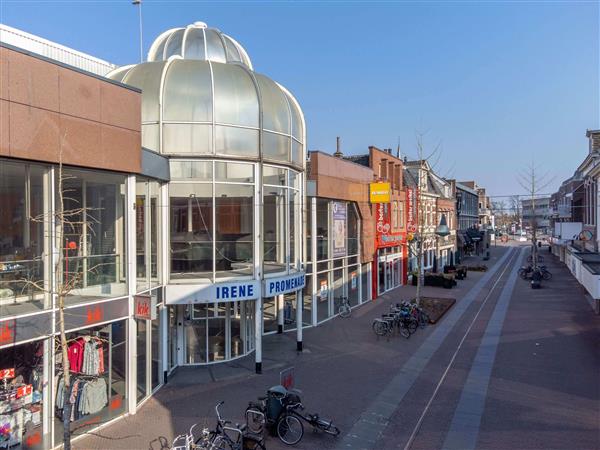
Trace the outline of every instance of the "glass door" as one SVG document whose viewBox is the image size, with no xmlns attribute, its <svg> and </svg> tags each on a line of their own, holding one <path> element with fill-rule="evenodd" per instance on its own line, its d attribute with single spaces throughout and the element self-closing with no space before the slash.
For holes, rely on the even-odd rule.
<svg viewBox="0 0 600 450">
<path fill-rule="evenodd" d="M 255 301 L 248 301 L 244 302 L 243 301 L 245 324 L 245 352 L 247 353 L 255 349 Z"/>
</svg>

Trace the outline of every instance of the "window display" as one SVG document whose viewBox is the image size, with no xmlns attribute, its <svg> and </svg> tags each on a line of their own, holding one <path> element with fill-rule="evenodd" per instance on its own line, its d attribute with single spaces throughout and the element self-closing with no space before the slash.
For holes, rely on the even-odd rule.
<svg viewBox="0 0 600 450">
<path fill-rule="evenodd" d="M 126 321 L 119 321 L 107 325 L 79 331 L 67 334 L 70 381 L 68 392 L 64 388 L 64 370 L 60 350 L 56 354 L 57 363 L 54 383 L 55 415 L 54 422 L 56 443 L 62 438 L 63 412 L 66 402 L 71 403 L 71 432 L 73 436 L 83 434 L 92 427 L 109 420 L 123 413 L 126 405 L 126 333 Z"/>
<path fill-rule="evenodd" d="M 21 345 L 0 351 L 0 449 L 9 449 L 14 450 L 34 448 L 42 442 L 42 417 L 43 361 L 43 341 Z"/>
</svg>

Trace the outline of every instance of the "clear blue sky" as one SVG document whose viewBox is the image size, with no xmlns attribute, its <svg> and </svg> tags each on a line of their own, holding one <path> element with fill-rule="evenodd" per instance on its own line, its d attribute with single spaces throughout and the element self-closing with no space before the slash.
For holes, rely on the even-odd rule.
<svg viewBox="0 0 600 450">
<path fill-rule="evenodd" d="M 597 2 L 246 2 L 144 1 L 144 52 L 161 31 L 200 20 L 233 36 L 246 48 L 256 69 L 288 87 L 299 100 L 307 119 L 308 148 L 334 152 L 336 136 L 341 136 L 343 152 L 350 154 L 364 153 L 369 145 L 396 148 L 399 137 L 403 154 L 415 156 L 415 130 L 428 130 L 425 143 L 430 147 L 441 141 L 440 174 L 463 179 L 475 179 L 493 194 L 523 193 L 515 178 L 515 170 L 535 158 L 554 178 L 550 191 L 571 174 L 587 153 L 586 128 L 599 128 L 599 10 Z M 137 9 L 127 0 L 105 1 L 0 1 L 1 22 L 121 65 L 139 60 Z"/>
</svg>

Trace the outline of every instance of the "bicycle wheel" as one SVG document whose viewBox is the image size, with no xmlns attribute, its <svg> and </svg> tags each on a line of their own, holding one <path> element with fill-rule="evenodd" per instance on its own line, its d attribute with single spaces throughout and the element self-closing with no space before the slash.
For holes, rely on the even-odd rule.
<svg viewBox="0 0 600 450">
<path fill-rule="evenodd" d="M 266 450 L 266 448 L 260 439 L 256 437 L 252 436 L 244 436 L 242 439 L 242 445 L 241 449 L 244 450 Z"/>
<path fill-rule="evenodd" d="M 295 445 L 302 439 L 304 432 L 304 428 L 302 423 L 296 416 L 289 414 L 284 414 L 279 420 L 277 424 L 277 434 L 280 440 L 287 445 Z"/>
<path fill-rule="evenodd" d="M 527 271 L 526 273 L 525 269 L 519 269 L 518 273 L 519 277 L 525 280 L 527 277 Z"/>
<path fill-rule="evenodd" d="M 415 333 L 418 327 L 418 323 L 416 319 L 412 318 L 408 319 L 407 328 L 408 329 L 411 335 Z"/>
<path fill-rule="evenodd" d="M 210 445 L 207 449 L 214 450 L 234 450 L 234 448 L 232 444 L 225 436 L 221 435 L 217 435 L 214 440 L 210 443 Z"/>
<path fill-rule="evenodd" d="M 377 336 L 383 336 L 387 334 L 388 330 L 388 328 L 387 323 L 379 321 L 375 321 L 372 325 L 373 330 Z"/>
<path fill-rule="evenodd" d="M 339 309 L 339 313 L 340 317 L 345 318 L 347 318 L 351 316 L 351 310 L 350 306 L 346 304 L 342 304 Z"/>
<path fill-rule="evenodd" d="M 420 324 L 421 328 L 425 328 L 430 322 L 430 318 L 428 314 L 422 311 L 420 313 Z"/>
<path fill-rule="evenodd" d="M 543 271 L 543 279 L 546 280 L 550 280 L 552 278 L 552 274 L 551 273 L 547 271 Z"/>
<path fill-rule="evenodd" d="M 404 323 L 401 323 L 399 327 L 400 334 L 407 339 L 412 335 Z"/>
</svg>

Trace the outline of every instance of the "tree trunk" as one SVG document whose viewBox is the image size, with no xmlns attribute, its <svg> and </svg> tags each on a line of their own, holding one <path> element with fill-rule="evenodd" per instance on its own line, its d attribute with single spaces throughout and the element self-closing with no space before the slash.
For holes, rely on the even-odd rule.
<svg viewBox="0 0 600 450">
<path fill-rule="evenodd" d="M 59 297 L 59 311 L 60 335 L 62 359 L 63 371 L 63 425 L 63 445 L 65 450 L 71 450 L 71 432 L 70 428 L 72 404 L 70 402 L 71 385 L 70 374 L 70 366 L 68 358 L 68 350 L 65 330 L 64 313 L 64 295 L 60 294 Z"/>
</svg>

